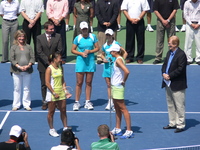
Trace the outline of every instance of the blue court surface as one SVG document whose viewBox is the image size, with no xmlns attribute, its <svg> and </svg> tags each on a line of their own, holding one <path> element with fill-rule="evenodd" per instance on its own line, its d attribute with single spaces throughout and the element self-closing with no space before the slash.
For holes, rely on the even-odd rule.
<svg viewBox="0 0 200 150">
<path fill-rule="evenodd" d="M 131 73 L 126 84 L 125 99 L 126 104 L 131 116 L 132 130 L 136 133 L 134 138 L 122 140 L 118 138 L 116 141 L 119 145 L 121 150 L 132 150 L 155 149 L 189 149 L 195 150 L 200 149 L 200 146 L 192 149 L 191 146 L 200 145 L 200 96 L 199 92 L 200 74 L 200 69 L 198 65 L 191 65 L 187 67 L 188 84 L 188 88 L 186 91 L 186 131 L 179 133 L 174 133 L 174 130 L 163 130 L 162 127 L 168 124 L 168 117 L 166 100 L 165 95 L 165 90 L 160 88 L 162 79 L 161 74 L 161 65 L 127 65 Z M 13 91 L 13 81 L 9 71 L 10 63 L 0 64 L 0 68 L 1 72 L 0 77 L 0 129 L 0 141 L 5 141 L 9 139 L 9 131 L 12 125 L 18 124 L 26 130 L 29 136 L 28 139 L 32 150 L 50 150 L 51 147 L 60 144 L 60 137 L 55 138 L 48 135 L 49 128 L 47 122 L 47 111 L 41 110 L 41 98 L 39 74 L 37 70 L 37 63 L 34 67 L 34 72 L 32 75 L 31 91 L 32 105 L 31 103 L 32 111 L 26 111 L 22 108 L 15 112 L 11 111 L 12 107 Z M 73 102 L 74 104 L 75 91 L 73 91 L 73 97 L 67 100 L 67 106 L 68 126 L 71 126 L 76 135 L 80 141 L 81 150 L 90 150 L 90 144 L 95 141 L 99 140 L 97 133 L 97 127 L 101 124 L 106 124 L 112 128 L 115 126 L 115 113 L 108 111 L 104 109 L 107 103 L 107 95 L 105 82 L 101 75 L 102 75 L 103 65 L 97 65 L 97 70 L 94 76 L 93 83 L 92 97 L 91 100 L 94 105 L 94 110 L 89 111 L 81 107 L 80 111 L 76 112 L 72 110 Z M 75 75 L 75 64 L 64 64 L 65 76 L 65 80 L 68 86 L 70 86 L 75 89 L 76 80 Z M 62 123 L 61 123 L 59 111 L 56 111 L 54 118 L 54 126 L 58 133 L 62 133 Z M 84 85 L 80 102 L 83 106 L 85 99 Z M 125 131 L 125 123 L 123 119 L 121 128 Z"/>
</svg>

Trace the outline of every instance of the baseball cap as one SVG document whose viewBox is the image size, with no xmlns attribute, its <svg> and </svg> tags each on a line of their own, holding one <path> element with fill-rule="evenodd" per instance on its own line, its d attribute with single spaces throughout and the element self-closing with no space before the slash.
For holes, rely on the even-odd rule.
<svg viewBox="0 0 200 150">
<path fill-rule="evenodd" d="M 115 51 L 117 52 L 120 51 L 120 46 L 118 44 L 114 44 L 108 49 L 107 50 L 108 52 Z"/>
<path fill-rule="evenodd" d="M 12 126 L 12 127 L 9 134 L 11 136 L 19 137 L 20 136 L 22 132 L 22 128 L 20 126 L 16 125 Z"/>
<path fill-rule="evenodd" d="M 112 29 L 107 29 L 105 32 L 105 34 L 113 35 L 114 33 Z"/>
<path fill-rule="evenodd" d="M 88 23 L 84 21 L 80 23 L 80 27 L 81 29 L 88 28 Z"/>
</svg>

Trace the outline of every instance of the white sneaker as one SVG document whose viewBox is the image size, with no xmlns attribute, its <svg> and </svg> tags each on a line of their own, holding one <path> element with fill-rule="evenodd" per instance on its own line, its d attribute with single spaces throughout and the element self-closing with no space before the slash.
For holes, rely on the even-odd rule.
<svg viewBox="0 0 200 150">
<path fill-rule="evenodd" d="M 181 30 L 179 31 L 184 32 L 186 31 L 186 28 L 185 24 L 183 24 Z"/>
<path fill-rule="evenodd" d="M 133 131 L 130 131 L 126 130 L 126 132 L 119 138 L 123 139 L 132 138 L 134 137 Z"/>
<path fill-rule="evenodd" d="M 69 25 L 66 25 L 66 32 L 70 30 Z"/>
<path fill-rule="evenodd" d="M 121 31 L 121 26 L 122 25 L 118 24 L 118 28 L 117 32 Z"/>
<path fill-rule="evenodd" d="M 95 108 L 91 105 L 93 105 L 90 101 L 88 102 L 86 102 L 84 108 L 88 109 L 89 110 L 93 110 Z"/>
<path fill-rule="evenodd" d="M 154 32 L 154 29 L 150 26 L 152 25 L 147 25 L 147 26 L 146 30 L 150 32 Z"/>
<path fill-rule="evenodd" d="M 109 98 L 107 106 L 106 105 L 105 110 L 109 110 L 113 108 L 114 106 L 112 98 L 111 101 Z"/>
<path fill-rule="evenodd" d="M 94 27 L 90 26 L 91 33 L 93 33 L 93 28 Z"/>
<path fill-rule="evenodd" d="M 122 133 L 121 129 L 115 128 L 110 132 L 115 136 L 121 136 L 122 134 Z"/>
<path fill-rule="evenodd" d="M 179 32 L 179 30 L 177 26 L 175 26 L 175 31 L 178 32 Z"/>
<path fill-rule="evenodd" d="M 75 29 L 75 25 L 73 25 L 73 32 Z"/>
<path fill-rule="evenodd" d="M 73 106 L 73 110 L 76 111 L 78 111 L 80 108 L 80 103 L 79 102 L 75 102 Z"/>
<path fill-rule="evenodd" d="M 54 137 L 59 137 L 59 135 L 56 131 L 55 129 L 50 129 L 49 131 L 49 135 L 53 136 Z"/>
</svg>

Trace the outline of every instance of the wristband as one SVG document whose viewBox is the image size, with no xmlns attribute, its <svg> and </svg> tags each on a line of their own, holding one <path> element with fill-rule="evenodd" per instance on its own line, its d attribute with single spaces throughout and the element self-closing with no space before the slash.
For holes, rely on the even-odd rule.
<svg viewBox="0 0 200 150">
<path fill-rule="evenodd" d="M 55 97 L 56 93 L 55 92 L 52 93 Z"/>
<path fill-rule="evenodd" d="M 167 20 L 170 24 L 170 20 L 168 19 Z"/>
<path fill-rule="evenodd" d="M 18 65 L 17 67 L 19 70 L 21 66 Z"/>
</svg>

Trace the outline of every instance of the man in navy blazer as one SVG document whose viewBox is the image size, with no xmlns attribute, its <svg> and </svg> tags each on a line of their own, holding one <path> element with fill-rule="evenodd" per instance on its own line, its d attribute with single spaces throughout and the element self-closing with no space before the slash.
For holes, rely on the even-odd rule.
<svg viewBox="0 0 200 150">
<path fill-rule="evenodd" d="M 47 21 L 44 25 L 45 33 L 41 34 L 42 35 L 37 36 L 37 46 L 38 64 L 38 70 L 40 75 L 41 85 L 41 91 L 43 100 L 41 101 L 43 102 L 42 109 L 45 110 L 47 109 L 47 104 L 45 101 L 46 97 L 46 93 L 47 89 L 45 82 L 45 73 L 46 69 L 49 65 L 49 61 L 48 60 L 49 56 L 57 51 L 61 52 L 62 50 L 62 43 L 60 34 L 55 33 L 54 30 L 54 25 L 51 21 Z"/>
<path fill-rule="evenodd" d="M 178 47 L 179 45 L 179 39 L 177 36 L 173 36 L 169 38 L 168 43 L 169 50 L 166 56 L 166 58 L 162 66 L 162 75 L 163 77 L 162 88 L 165 87 L 166 91 L 166 96 L 168 108 L 169 120 L 169 124 L 166 126 L 162 128 L 164 129 L 176 129 L 174 132 L 176 133 L 184 131 L 185 125 L 185 93 L 187 86 L 187 78 L 186 73 L 187 59 L 185 53 Z"/>
</svg>

